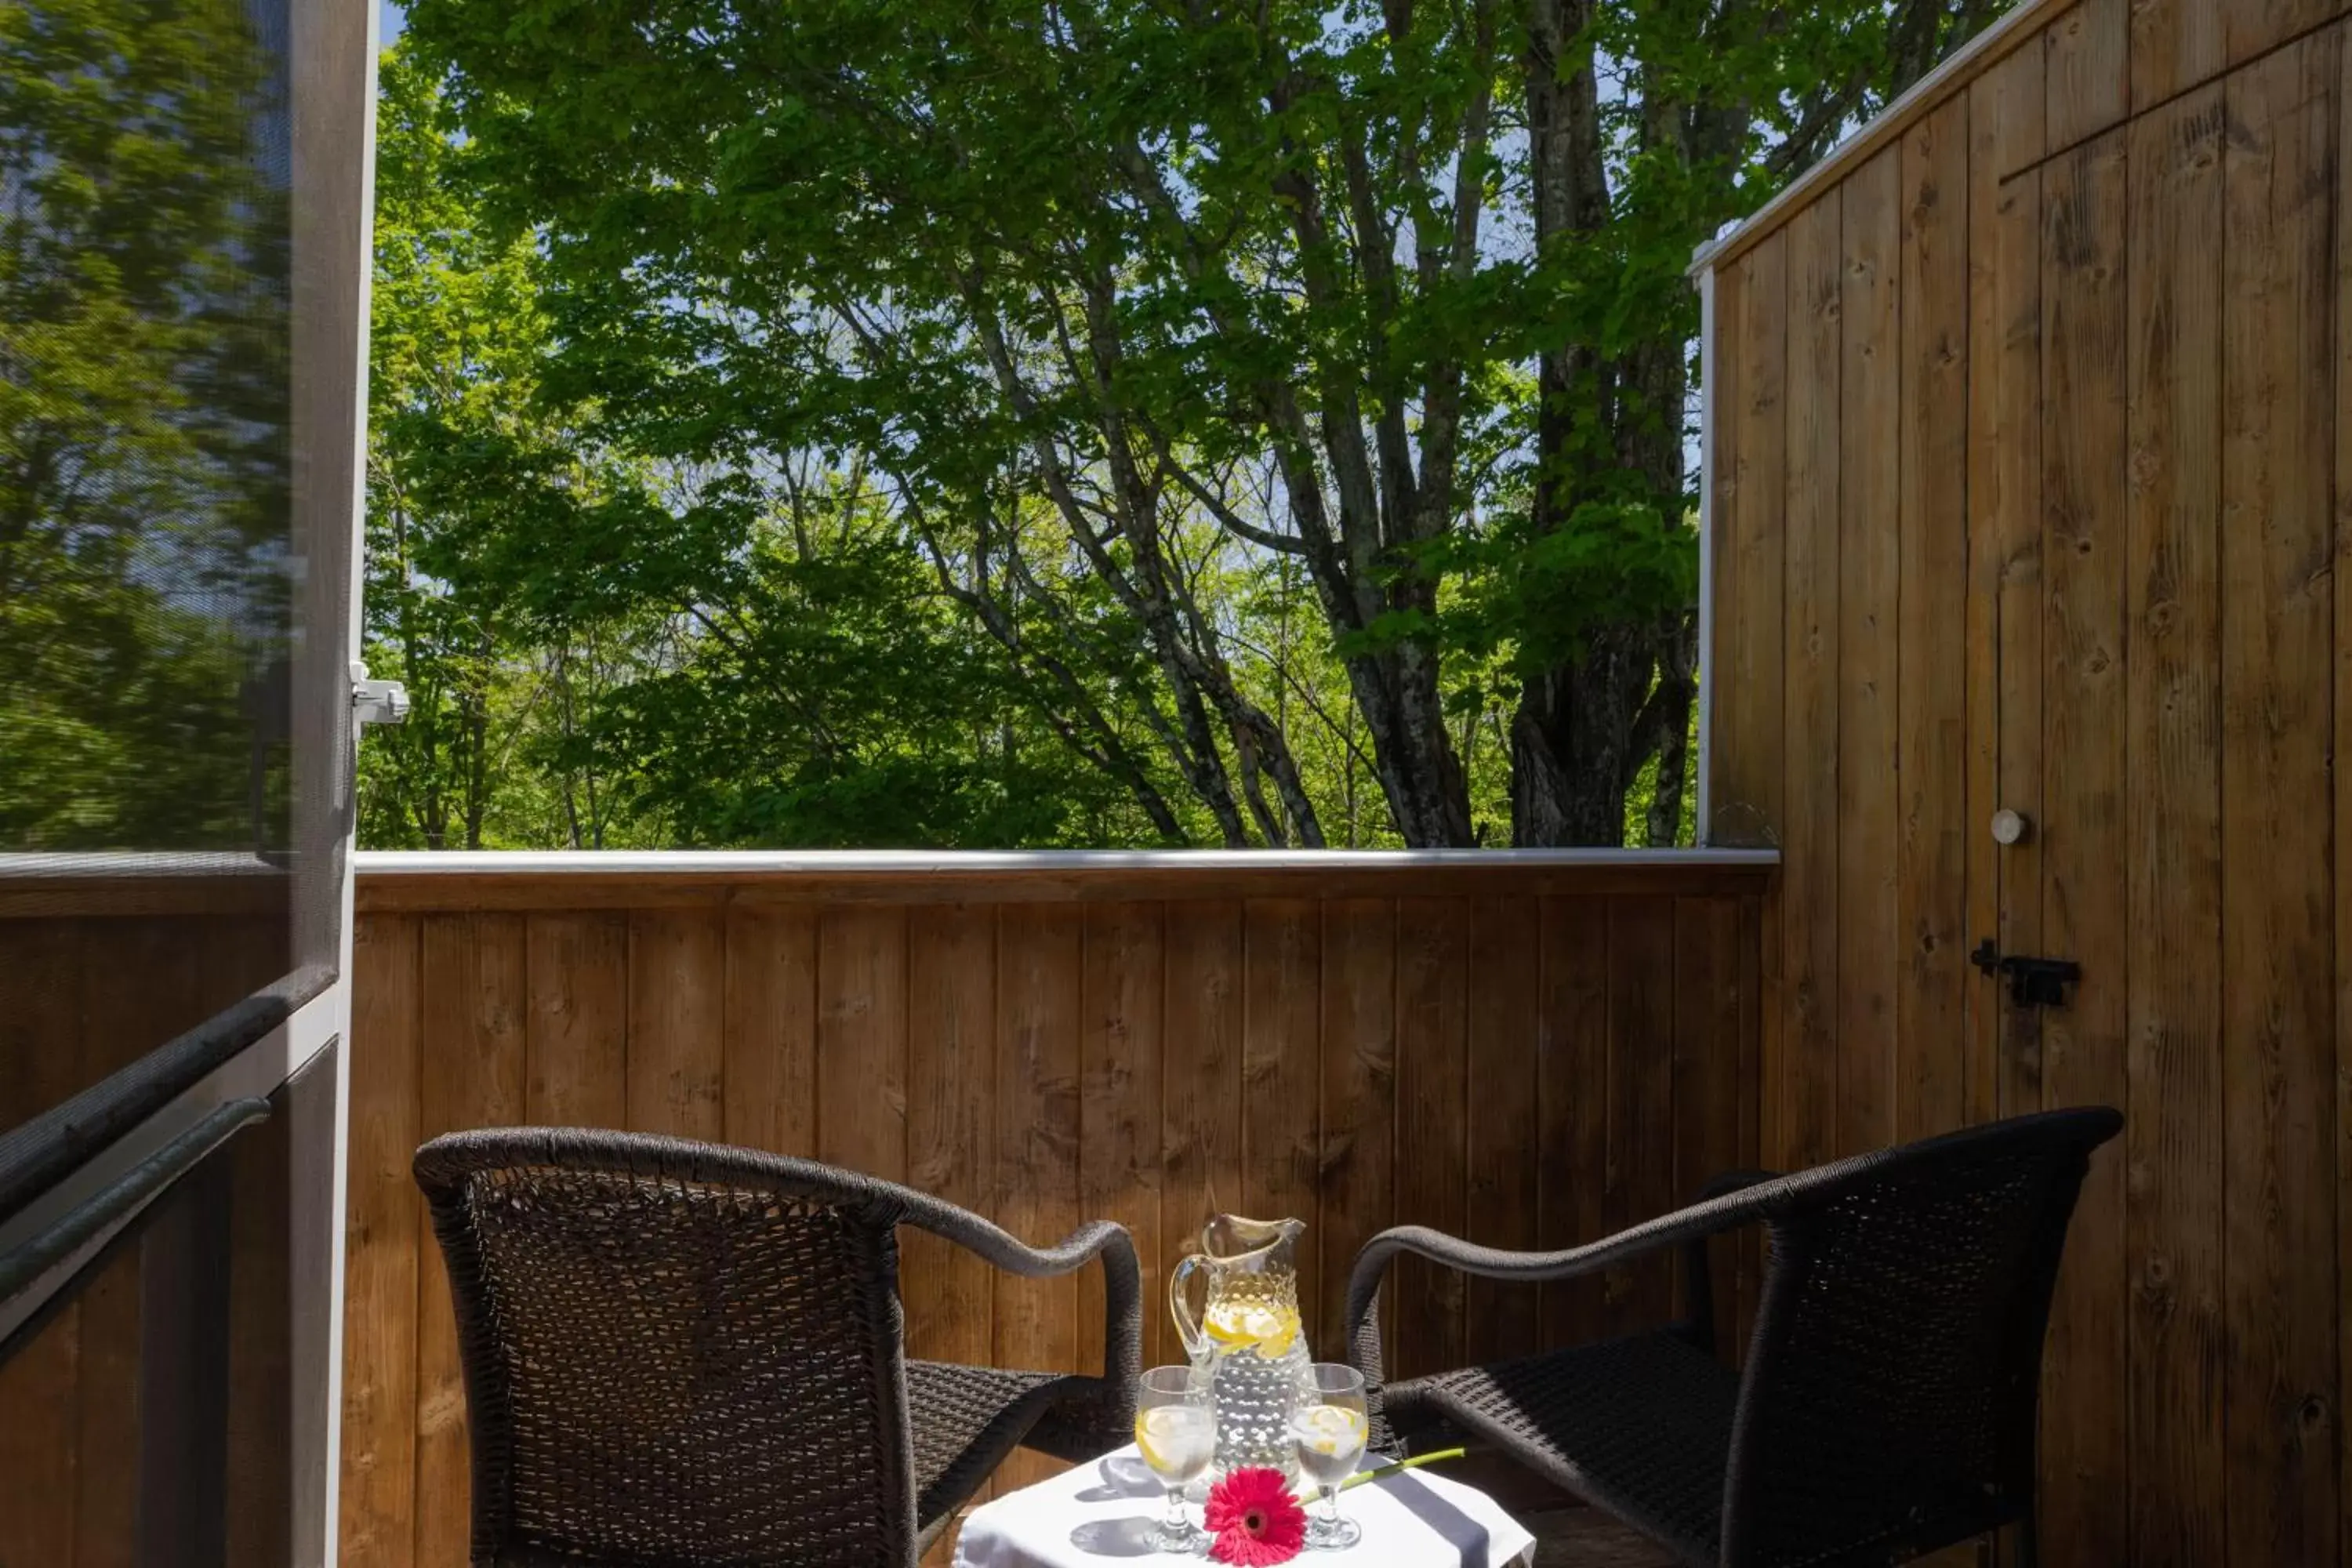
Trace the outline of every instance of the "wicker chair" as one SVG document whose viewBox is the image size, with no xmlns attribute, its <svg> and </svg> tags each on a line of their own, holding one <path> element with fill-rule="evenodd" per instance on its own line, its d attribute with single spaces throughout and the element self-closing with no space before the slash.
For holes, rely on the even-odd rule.
<svg viewBox="0 0 2352 1568">
<path fill-rule="evenodd" d="M 1381 1233 L 1358 1255 L 1347 1301 L 1351 1358 L 1374 1386 L 1374 1441 L 1392 1450 L 1423 1436 L 1484 1441 L 1652 1537 L 1686 1563 L 1744 1567 L 1894 1563 L 2006 1526 L 2018 1525 L 2023 1561 L 2032 1562 L 2034 1436 L 2042 1348 L 2064 1233 L 2091 1152 L 2122 1126 L 2114 1110 L 2088 1109 L 2024 1116 L 1780 1177 L 1752 1172 L 1725 1179 L 1708 1200 L 1588 1246 L 1549 1255 L 1496 1251 L 1413 1226 Z M 1649 1333 L 1382 1385 L 1378 1295 L 1388 1264 L 1403 1251 L 1484 1278 L 1528 1282 L 1580 1278 L 1676 1246 L 1685 1249 L 1686 1321 Z M 1714 1355 L 1706 1238 L 1760 1222 L 1770 1237 L 1769 1260 L 1743 1373 Z"/>
<path fill-rule="evenodd" d="M 413 1163 L 449 1271 L 472 1427 L 472 1563 L 500 1568 L 663 1563 L 664 1568 L 912 1564 L 961 1504 L 1017 1445 L 1078 1460 L 1129 1440 L 1140 1339 L 1139 1269 L 1126 1230 L 1099 1221 L 1041 1252 L 966 1211 L 909 1189 L 804 1161 L 656 1137 L 578 1131 L 505 1130 L 458 1133 L 425 1143 Z M 1105 1377 L 1006 1371 L 905 1360 L 902 1352 L 897 1226 L 930 1231 L 1024 1277 L 1066 1275 L 1099 1256 L 1106 1279 Z"/>
</svg>

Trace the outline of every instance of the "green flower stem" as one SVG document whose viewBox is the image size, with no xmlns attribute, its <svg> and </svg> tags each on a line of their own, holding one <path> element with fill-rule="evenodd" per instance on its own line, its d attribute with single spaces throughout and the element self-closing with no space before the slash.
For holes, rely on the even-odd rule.
<svg viewBox="0 0 2352 1568">
<path fill-rule="evenodd" d="M 1365 1484 L 1380 1480 L 1404 1471 L 1439 1461 L 1463 1457 L 1466 1454 L 1466 1447 L 1457 1447 L 1414 1457 L 1378 1469 L 1360 1472 L 1342 1482 L 1339 1489 L 1343 1491 Z"/>
</svg>

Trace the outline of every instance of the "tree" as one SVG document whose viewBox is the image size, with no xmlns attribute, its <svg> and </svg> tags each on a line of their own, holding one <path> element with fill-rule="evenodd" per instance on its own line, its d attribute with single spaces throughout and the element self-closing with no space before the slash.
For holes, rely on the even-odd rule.
<svg viewBox="0 0 2352 1568">
<path fill-rule="evenodd" d="M 860 478 L 794 451 L 773 464 L 723 465 L 651 455 L 614 439 L 626 424 L 603 416 L 612 391 L 551 385 L 553 342 L 539 238 L 528 230 L 498 233 L 481 220 L 470 140 L 448 110 L 439 68 L 396 47 L 383 61 L 369 466 L 368 656 L 411 688 L 409 722 L 369 735 L 361 771 L 362 838 L 372 845 L 473 848 L 490 844 L 1003 844 L 1144 837 L 1115 784 L 1037 724 L 1025 669 L 988 656 L 934 581 L 901 521 Z M 1158 836 L 1186 836 L 1171 814 Z"/>
<path fill-rule="evenodd" d="M 1035 552 L 1077 565 L 1156 681 L 1135 700 L 1159 750 L 1228 842 L 1322 842 L 1321 818 L 1289 737 L 1234 671 L 1225 609 L 1198 592 L 1202 529 L 1299 567 L 1313 588 L 1389 816 L 1410 844 L 1469 844 L 1476 837 L 1449 660 L 1500 661 L 1511 679 L 1512 835 L 1519 843 L 1615 842 L 1636 777 L 1657 777 L 1654 837 L 1677 820 L 1695 661 L 1687 403 L 1696 306 L 1681 273 L 1692 247 L 1985 18 L 1980 4 L 1853 0 L 1820 7 L 1664 0 L 1215 5 L 1206 0 L 844 0 L 746 9 L 685 0 L 418 0 L 411 36 L 446 63 L 498 209 L 543 233 L 562 382 L 602 394 L 618 439 L 676 458 L 751 469 L 806 446 L 861 454 L 950 589 L 1017 661 L 1010 595 L 1058 625 L 1079 619 Z M 1026 499 L 1056 525 L 1050 540 L 1004 523 Z M 1102 726 L 1064 709 L 1074 742 L 1108 755 Z"/>
</svg>

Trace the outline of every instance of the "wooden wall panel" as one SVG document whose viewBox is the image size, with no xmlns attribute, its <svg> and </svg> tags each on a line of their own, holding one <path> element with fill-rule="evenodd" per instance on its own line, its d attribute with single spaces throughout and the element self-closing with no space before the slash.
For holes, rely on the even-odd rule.
<svg viewBox="0 0 2352 1568">
<path fill-rule="evenodd" d="M 1786 241 L 1776 236 L 1714 280 L 1717 380 L 1710 387 L 1714 540 L 1713 620 L 1716 655 L 1705 670 L 1714 744 L 1709 753 L 1709 841 L 1724 846 L 1766 843 L 1780 816 L 1781 673 L 1786 653 L 1782 620 L 1784 441 L 1782 391 L 1786 350 Z"/>
<path fill-rule="evenodd" d="M 1405 874 L 1393 896 L 831 905 L 689 910 L 565 909 L 554 886 L 530 913 L 362 912 L 358 937 L 351 1312 L 347 1340 L 346 1552 L 372 1565 L 462 1560 L 465 1437 L 446 1289 L 405 1165 L 409 1145 L 438 1128 L 523 1120 L 563 1105 L 615 1121 L 673 1105 L 672 1073 L 717 1051 L 719 1124 L 925 1186 L 1043 1244 L 1100 1215 L 1129 1224 L 1146 1275 L 1147 1353 L 1181 1359 L 1165 1311 L 1164 1271 L 1216 1210 L 1295 1215 L 1309 1225 L 1302 1284 L 1311 1346 L 1334 1356 L 1347 1268 L 1362 1238 L 1407 1219 L 1527 1246 L 1570 1245 L 1671 1207 L 1706 1176 L 1757 1149 L 1756 1089 L 1760 875 L 1726 893 L 1666 865 L 1645 874 L 1654 894 L 1497 892 L 1475 899 L 1420 897 Z M 1099 1277 L 1010 1280 L 945 1247 L 908 1237 L 901 1284 L 913 1352 L 1043 1368 L 1087 1368 L 1101 1356 Z M 1664 1316 L 1675 1303 L 1669 1267 L 1575 1292 L 1467 1291 L 1459 1275 L 1400 1270 L 1389 1325 L 1401 1359 L 1432 1366 L 1480 1342 L 1508 1349 Z M 1024 1454 L 994 1483 L 1019 1484 L 1053 1468 Z M 1726 1315 L 1738 1299 L 1736 1259 L 1726 1249 Z"/>
<path fill-rule="evenodd" d="M 1673 1138 L 1659 1133 L 1675 1125 L 1674 1067 L 1676 994 L 1675 904 L 1669 897 L 1612 899 L 1605 915 L 1611 980 L 1608 1000 L 1608 1149 L 1602 1202 L 1605 1234 L 1670 1208 L 1675 1178 Z M 1673 1258 L 1655 1256 L 1606 1270 L 1606 1326 L 1613 1332 L 1628 1332 L 1673 1310 Z"/>
<path fill-rule="evenodd" d="M 1397 1221 L 1467 1234 L 1467 1054 L 1470 902 L 1466 900 L 1408 897 L 1398 900 L 1398 995 Z M 1387 1338 L 1395 1375 L 1416 1375 L 1461 1364 L 1467 1289 L 1463 1275 L 1407 1258 L 1396 1267 L 1394 1330 Z"/>
<path fill-rule="evenodd" d="M 1318 1184 L 1320 1215 L 1314 1239 L 1325 1284 L 1310 1328 L 1314 1343 L 1335 1354 L 1344 1341 L 1344 1300 L 1350 1265 L 1363 1242 L 1392 1223 L 1396 1209 L 1397 1026 L 1397 912 L 1392 900 L 1349 900 L 1327 902 L 1322 908 L 1321 1141 Z M 1165 1321 L 1164 1312 L 1150 1313 L 1155 1336 Z"/>
<path fill-rule="evenodd" d="M 505 913 L 454 913 L 425 917 L 421 922 L 416 1009 L 419 1024 L 419 1141 L 455 1130 L 521 1124 L 526 1119 L 525 1024 L 528 989 L 525 916 Z M 451 1563 L 466 1561 L 469 1533 L 469 1455 L 466 1405 L 446 1272 L 419 1195 L 415 1194 L 418 1242 L 416 1327 L 415 1562 Z M 353 1349 L 354 1324 L 346 1319 L 346 1361 Z"/>
<path fill-rule="evenodd" d="M 1883 1145 L 1893 1132 L 1895 1015 L 1898 828 L 1897 632 L 1906 612 L 1901 599 L 1899 510 L 1901 379 L 1900 242 L 1901 149 L 1890 145 L 1845 182 L 1842 211 L 1838 482 L 1838 663 L 1836 703 L 1838 1116 L 1832 1149 L 1841 1155 Z"/>
<path fill-rule="evenodd" d="M 2337 1197 L 2334 1173 L 2334 1007 L 2331 781 L 2334 543 L 2332 350 L 2318 324 L 2332 320 L 2337 37 L 2330 33 L 2271 56 L 2227 79 L 2222 179 L 2230 243 L 2223 259 L 2221 621 L 2221 909 L 2225 1031 L 2235 1058 L 2224 1082 L 2227 1446 L 2232 1475 L 2227 1522 L 2232 1561 L 2328 1562 L 2336 1556 L 2337 1280 L 2313 1260 L 2334 1254 Z"/>
<path fill-rule="evenodd" d="M 1146 1303 L 1164 1298 L 1167 1262 L 1160 1237 L 1159 1130 L 1160 1121 L 1161 1014 L 1164 988 L 1160 907 L 1151 903 L 1087 905 L 1085 913 L 1080 1076 L 1079 1214 L 1083 1221 L 1107 1217 L 1126 1225 L 1134 1241 Z M 1078 1323 L 1100 1322 L 1104 1309 L 1102 1270 L 1091 1267 L 1079 1276 Z M 1144 1321 L 1147 1363 L 1182 1359 L 1161 1342 L 1174 1334 L 1164 1310 L 1153 1310 Z M 1081 1363 L 1086 1370 L 1101 1373 L 1099 1335 L 1083 1335 Z"/>
<path fill-rule="evenodd" d="M 341 1449 L 340 1561 L 355 1568 L 386 1568 L 413 1561 L 417 1389 L 415 1349 L 421 1248 L 431 1246 L 409 1163 L 421 1137 L 420 918 L 388 915 L 354 930 L 352 1035 L 370 1043 L 350 1057 Z"/>
<path fill-rule="evenodd" d="M 2336 0 L 2226 0 L 2209 5 L 2094 0 L 2032 17 L 2040 44 L 1991 55 L 1858 141 L 1866 149 L 1722 252 L 1743 284 L 1767 245 L 1781 247 L 1786 316 L 1775 324 L 1733 286 L 1707 371 L 1737 410 L 1751 340 L 1785 342 L 1778 428 L 1716 418 L 1716 560 L 1756 525 L 1727 477 L 1757 461 L 1784 468 L 1782 662 L 1758 688 L 1780 732 L 1759 741 L 1745 718 L 1712 731 L 1711 779 L 1778 766 L 1784 868 L 1763 945 L 1759 1136 L 1770 1164 L 1999 1114 L 2095 1101 L 2126 1109 L 2126 1134 L 2095 1160 L 2074 1223 L 2049 1345 L 2042 1428 L 2044 1560 L 2161 1563 L 2351 1563 L 2352 1453 L 2340 1430 L 2352 1384 L 2352 1220 L 2340 1194 L 2352 1174 L 2352 945 L 2338 847 L 2352 824 L 2352 791 L 2333 770 L 2335 714 L 2352 703 L 2345 490 L 2352 426 L 2345 49 Z M 1890 721 L 1879 673 L 1885 626 L 1898 626 L 1893 709 L 1897 843 L 1892 1126 L 1864 1026 L 1875 1016 L 1884 821 L 1857 768 Z M 1899 395 L 1863 388 L 1885 334 L 1874 285 L 1878 164 L 1900 148 Z M 2074 958 L 2084 973 L 2063 1010 L 2021 1006 L 1956 961 L 1982 937 L 2004 954 Z M 1742 602 L 1727 627 L 1720 566 L 1713 662 L 1726 669 L 1772 608 Z M 2023 839 L 1997 847 L 1987 830 L 1997 807 L 2023 814 Z M 1894 410 L 1895 513 L 1885 515 L 1886 444 L 1871 433 Z M 1901 567 L 1889 585 L 1872 554 L 1893 542 Z M 1740 710 L 1737 680 L 1722 680 L 1714 711 Z M 1926 198 L 1956 180 L 1967 195 L 1948 210 Z"/>
<path fill-rule="evenodd" d="M 2125 140 L 2117 132 L 2059 158 L 2043 171 L 2043 523 L 2045 563 L 2043 945 L 2103 977 L 2042 1020 L 2044 1105 L 2124 1103 L 2124 1005 L 2129 959 L 2125 917 L 2124 613 L 2128 537 L 2125 513 Z M 2124 1385 L 2123 1166 L 2111 1151 L 2086 1177 L 2053 1308 L 2045 1363 L 2043 1439 L 2047 1465 L 2074 1483 L 2044 1509 L 2045 1537 L 2054 1561 L 2119 1562 L 2126 1552 L 2126 1478 L 2120 1422 Z"/>
<path fill-rule="evenodd" d="M 1840 484 L 1842 191 L 1832 191 L 1789 226 L 1786 481 L 1785 819 L 1780 826 L 1784 862 L 1780 902 L 1784 1017 L 1766 1092 L 1778 1100 L 1776 1149 L 1790 1166 L 1818 1163 L 1835 1151 L 1838 1111 L 1840 784 Z"/>
<path fill-rule="evenodd" d="M 1968 207 L 1969 103 L 1962 95 L 1918 123 L 1901 142 L 1900 326 L 1898 489 L 1896 889 L 1893 1134 L 1907 1141 L 1964 1123 L 1972 1043 L 1964 1029 L 1969 972 L 1958 960 L 1969 945 L 1964 813 L 1969 782 L 1967 428 L 1950 411 L 1966 407 L 1969 367 Z"/>
<path fill-rule="evenodd" d="M 2179 99 L 2134 122 L 2129 134 L 2128 440 L 2135 482 L 2128 488 L 2126 889 L 2131 946 L 2127 1004 L 2128 1358 L 2136 1372 L 2127 1433 L 2133 1561 L 2189 1566 L 2222 1562 L 2221 1102 L 2220 586 L 2221 268 L 2221 93 L 2218 85 Z"/>
<path fill-rule="evenodd" d="M 1610 1097 L 1592 1089 L 1608 1083 L 1610 962 L 1605 906 L 1590 900 L 1542 900 L 1540 942 L 1542 974 L 1538 1002 L 1538 1246 L 1556 1251 L 1607 1233 L 1603 1185 L 1591 1173 L 1607 1170 Z M 1542 1339 L 1546 1349 L 1589 1342 L 1603 1333 L 1605 1322 L 1604 1280 L 1591 1278 L 1547 1284 L 1542 1290 Z"/>
<path fill-rule="evenodd" d="M 2050 149 L 2053 153 L 2083 142 L 2122 121 L 2130 108 L 2129 0 L 2080 0 L 2045 29 L 2043 43 L 2046 58 L 2045 113 Z"/>
<path fill-rule="evenodd" d="M 995 1109 L 997 1148 L 993 1217 L 1012 1232 L 1040 1245 L 1057 1241 L 1081 1224 L 1079 1206 L 1080 1019 L 1085 911 L 1074 907 L 1040 905 L 1002 909 L 999 913 Z M 1082 1364 L 1076 1279 L 1024 1279 L 1000 1274 L 994 1280 L 993 1364 L 1035 1370 L 1056 1370 Z M 1025 1485 L 1059 1468 L 1038 1455 L 1016 1453 L 1000 1471 L 1001 1484 Z"/>
<path fill-rule="evenodd" d="M 692 1139 L 713 1140 L 722 1137 L 726 941 L 723 916 L 717 910 L 634 910 L 627 924 L 629 1050 L 626 1054 L 625 1111 L 630 1130 Z"/>
<path fill-rule="evenodd" d="M 725 1039 L 721 1071 L 726 1142 L 774 1153 L 808 1157 L 815 1154 L 815 1110 L 817 917 L 806 908 L 735 908 L 726 913 Z M 910 1159 L 919 1159 L 910 1134 Z"/>
<path fill-rule="evenodd" d="M 1532 1249 L 1538 1244 L 1538 1163 L 1528 1156 L 1538 1146 L 1538 1079 L 1537 1054 L 1528 1047 L 1538 1033 L 1539 912 L 1533 899 L 1491 898 L 1472 900 L 1467 1040 L 1468 1237 L 1510 1251 Z M 1530 1353 L 1538 1347 L 1538 1292 L 1475 1278 L 1468 1282 L 1465 1356 L 1480 1363 Z"/>
</svg>

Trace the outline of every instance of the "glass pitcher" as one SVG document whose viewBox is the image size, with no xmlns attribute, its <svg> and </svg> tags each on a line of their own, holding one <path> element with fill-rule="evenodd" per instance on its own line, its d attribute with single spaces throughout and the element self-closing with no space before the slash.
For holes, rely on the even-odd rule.
<svg viewBox="0 0 2352 1568">
<path fill-rule="evenodd" d="M 1306 1225 L 1296 1218 L 1266 1222 L 1222 1214 L 1203 1226 L 1201 1251 L 1184 1258 L 1170 1274 L 1170 1308 L 1199 1384 L 1205 1386 L 1216 1417 L 1218 1474 L 1241 1466 L 1270 1466 L 1293 1475 L 1297 1460 L 1286 1429 L 1294 1390 L 1311 1359 L 1301 1326 L 1295 1248 Z M 1195 1314 L 1188 1284 L 1197 1273 L 1205 1280 L 1202 1305 Z"/>
</svg>

